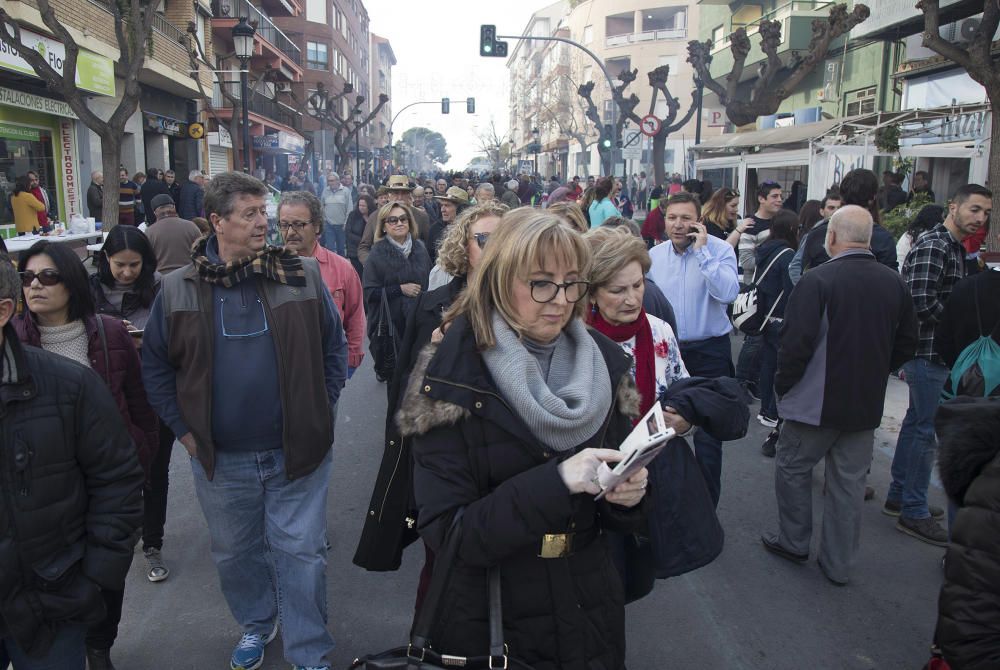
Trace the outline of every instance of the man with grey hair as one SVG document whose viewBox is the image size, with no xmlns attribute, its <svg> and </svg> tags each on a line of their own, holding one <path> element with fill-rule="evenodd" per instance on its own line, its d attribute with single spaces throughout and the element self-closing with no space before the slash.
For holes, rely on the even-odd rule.
<svg viewBox="0 0 1000 670">
<path fill-rule="evenodd" d="M 350 190 L 341 185 L 340 176 L 335 172 L 330 172 L 327 176 L 327 184 L 320 197 L 325 223 L 322 234 L 321 243 L 325 248 L 346 258 L 346 235 L 345 228 L 348 216 L 353 208 L 353 201 Z"/>
<path fill-rule="evenodd" d="M 869 249 L 873 225 L 871 214 L 861 206 L 847 205 L 831 216 L 825 246 L 832 259 L 804 275 L 788 299 L 781 329 L 777 372 L 774 379 L 779 415 L 785 420 L 777 443 L 775 485 L 779 522 L 778 533 L 761 536 L 765 549 L 796 564 L 808 561 L 812 527 L 812 470 L 822 459 L 826 461 L 823 523 L 818 559 L 820 570 L 833 585 L 847 584 L 859 546 L 866 474 L 871 460 L 875 429 L 881 424 L 888 375 L 913 356 L 917 342 L 917 323 L 910 291 L 897 273 L 879 263 Z"/>
<path fill-rule="evenodd" d="M 517 180 L 512 179 L 505 183 L 506 190 L 501 196 L 501 202 L 506 205 L 512 210 L 521 206 L 520 200 L 517 194 L 518 185 L 519 185 Z"/>
<path fill-rule="evenodd" d="M 142 521 L 142 471 L 131 439 L 108 387 L 94 371 L 63 356 L 21 344 L 12 324 L 23 282 L 8 255 L 0 253 L 0 441 L 5 455 L 0 461 L 0 479 L 5 482 L 0 508 L 4 529 L 0 547 L 0 565 L 4 565 L 0 586 L 0 668 L 84 668 L 86 627 L 104 612 L 101 590 L 122 591 L 132 558 L 136 532 Z"/>
<path fill-rule="evenodd" d="M 189 264 L 166 276 L 153 303 L 143 342 L 143 380 L 150 402 L 190 455 L 195 492 L 206 519 L 221 590 L 242 633 L 229 662 L 233 669 L 259 668 L 266 645 L 276 637 L 280 621 L 285 660 L 298 667 L 329 668 L 334 643 L 326 624 L 326 502 L 332 464 L 335 408 L 346 379 L 348 347 L 340 317 L 316 260 L 267 244 L 269 188 L 261 181 L 238 171 L 215 175 L 205 193 L 205 205 L 213 233 L 196 243 Z"/>
<path fill-rule="evenodd" d="M 200 170 L 190 170 L 187 181 L 181 186 L 179 200 L 177 204 L 177 212 L 181 219 L 191 220 L 204 215 L 204 186 L 205 178 Z"/>
<path fill-rule="evenodd" d="M 87 192 L 87 205 L 89 215 L 98 221 L 102 221 L 103 213 L 103 183 L 104 177 L 102 171 L 98 170 L 91 173 L 91 182 Z"/>
<path fill-rule="evenodd" d="M 493 185 L 487 182 L 483 182 L 478 185 L 475 191 L 474 196 L 476 204 L 484 204 L 495 200 L 495 190 Z"/>
</svg>

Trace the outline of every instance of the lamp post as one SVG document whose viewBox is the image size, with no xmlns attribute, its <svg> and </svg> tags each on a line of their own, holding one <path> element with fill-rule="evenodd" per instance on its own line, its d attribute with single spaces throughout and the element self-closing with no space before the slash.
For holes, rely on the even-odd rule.
<svg viewBox="0 0 1000 670">
<path fill-rule="evenodd" d="M 531 133 L 533 138 L 534 160 L 534 170 L 535 174 L 538 174 L 538 151 L 540 147 L 540 130 L 536 127 L 531 130 Z"/>
<path fill-rule="evenodd" d="M 355 152 L 356 156 L 355 177 L 359 184 L 361 183 L 360 159 L 359 146 L 360 122 L 361 110 L 356 107 L 354 111 L 355 131 Z"/>
<path fill-rule="evenodd" d="M 248 107 L 249 102 L 248 71 L 249 60 L 253 54 L 253 48 L 254 36 L 256 31 L 254 27 L 248 23 L 246 17 L 240 17 L 238 23 L 233 27 L 232 31 L 235 53 L 240 62 L 241 68 L 240 73 L 242 120 L 242 134 L 243 168 L 245 173 L 250 174 L 250 141 Z"/>
</svg>

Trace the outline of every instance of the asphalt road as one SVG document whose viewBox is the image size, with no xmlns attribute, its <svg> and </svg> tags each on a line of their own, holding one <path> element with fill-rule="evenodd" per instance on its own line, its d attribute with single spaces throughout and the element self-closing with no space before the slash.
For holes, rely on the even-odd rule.
<svg viewBox="0 0 1000 670">
<path fill-rule="evenodd" d="M 865 504 L 859 567 L 849 586 L 840 589 L 826 582 L 814 560 L 800 567 L 766 553 L 759 543 L 760 532 L 774 528 L 773 462 L 758 451 L 768 430 L 754 421 L 746 439 L 725 444 L 723 487 L 719 513 L 727 534 L 725 550 L 714 563 L 691 574 L 658 583 L 652 594 L 627 609 L 630 670 L 766 670 L 917 670 L 926 660 L 935 621 L 943 550 L 916 541 L 893 529 L 894 520 L 880 513 L 896 434 L 906 406 L 906 385 L 891 378 L 886 415 L 876 438 L 876 453 L 869 481 L 877 490 L 876 499 Z M 328 514 L 332 550 L 328 573 L 329 624 L 338 645 L 333 668 L 347 668 L 353 657 L 405 643 L 422 552 L 417 545 L 408 549 L 400 572 L 368 573 L 351 562 L 381 455 L 386 386 L 376 382 L 368 360 L 347 386 L 340 404 Z M 205 523 L 195 498 L 187 455 L 178 444 L 174 452 L 164 554 L 172 573 L 167 581 L 153 585 L 145 579 L 145 562 L 139 549 L 127 584 L 123 624 L 112 656 L 119 670 L 154 668 L 224 670 L 239 633 L 222 596 L 211 559 Z M 278 639 L 268 649 L 264 669 L 287 668 Z M 822 466 L 814 476 L 814 500 L 820 501 Z M 944 495 L 936 484 L 931 490 L 932 503 L 944 506 Z M 822 509 L 814 503 L 817 542 Z"/>
</svg>

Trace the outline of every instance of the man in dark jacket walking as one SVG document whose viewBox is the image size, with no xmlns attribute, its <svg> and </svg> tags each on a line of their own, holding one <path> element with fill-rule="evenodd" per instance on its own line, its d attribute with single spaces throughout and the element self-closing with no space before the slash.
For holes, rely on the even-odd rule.
<svg viewBox="0 0 1000 670">
<path fill-rule="evenodd" d="M 875 203 L 878 191 L 878 182 L 874 172 L 866 169 L 856 169 L 847 173 L 841 183 L 840 190 L 844 205 L 856 205 L 867 209 L 873 216 L 873 230 L 871 238 L 871 250 L 877 261 L 896 271 L 899 270 L 895 246 L 896 242 L 892 234 L 878 223 L 878 209 Z M 788 272 L 792 280 L 793 284 L 797 284 L 803 273 L 831 259 L 824 245 L 829 218 L 817 224 L 801 242 L 797 251 L 789 266 Z"/>
<path fill-rule="evenodd" d="M 103 172 L 99 171 L 92 172 L 92 180 L 87 192 L 87 205 L 89 215 L 99 221 L 103 221 L 103 183 L 104 179 Z"/>
<path fill-rule="evenodd" d="M 147 225 L 155 223 L 156 217 L 152 203 L 153 198 L 160 194 L 170 195 L 170 190 L 166 182 L 158 178 L 161 171 L 155 168 L 150 168 L 147 172 L 147 181 L 142 185 L 141 192 L 141 197 Z"/>
<path fill-rule="evenodd" d="M 812 469 L 822 460 L 826 459 L 826 488 L 819 565 L 828 580 L 838 585 L 847 584 L 859 544 L 866 474 L 873 453 L 874 431 L 882 420 L 888 374 L 913 355 L 916 345 L 916 320 L 911 296 L 898 274 L 880 266 L 869 250 L 873 218 L 865 208 L 848 205 L 832 215 L 825 242 L 833 260 L 805 275 L 788 299 L 781 331 L 777 373 L 774 383 L 779 412 L 784 422 L 777 446 L 775 482 L 779 522 L 778 533 L 761 536 L 766 549 L 792 562 L 805 563 L 808 559 L 812 527 Z"/>
<path fill-rule="evenodd" d="M 121 591 L 131 562 L 137 529 L 142 521 L 142 472 L 131 439 L 108 389 L 96 373 L 66 358 L 21 344 L 10 323 L 21 291 L 18 275 L 7 255 L 0 255 L 0 449 L 0 476 L 5 483 L 0 496 L 0 515 L 5 527 L 0 544 L 0 666 L 37 667 L 84 667 L 86 626 L 105 617 L 101 589 Z"/>
<path fill-rule="evenodd" d="M 203 207 L 204 192 L 203 188 L 204 182 L 204 177 L 199 170 L 192 170 L 189 175 L 188 180 L 181 187 L 177 211 L 180 218 L 188 220 L 203 216 L 204 206 Z"/>
</svg>

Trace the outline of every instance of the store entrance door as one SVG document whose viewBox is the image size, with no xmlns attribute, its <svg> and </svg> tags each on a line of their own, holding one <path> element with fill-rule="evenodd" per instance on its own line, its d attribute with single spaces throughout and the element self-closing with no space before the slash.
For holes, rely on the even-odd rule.
<svg viewBox="0 0 1000 670">
<path fill-rule="evenodd" d="M 57 195 L 53 135 L 52 130 L 18 125 L 7 122 L 0 122 L 0 225 L 13 224 L 13 215 L 9 201 L 14 189 L 15 180 L 31 171 L 38 173 L 40 185 L 49 195 L 51 218 L 62 220 Z"/>
</svg>

